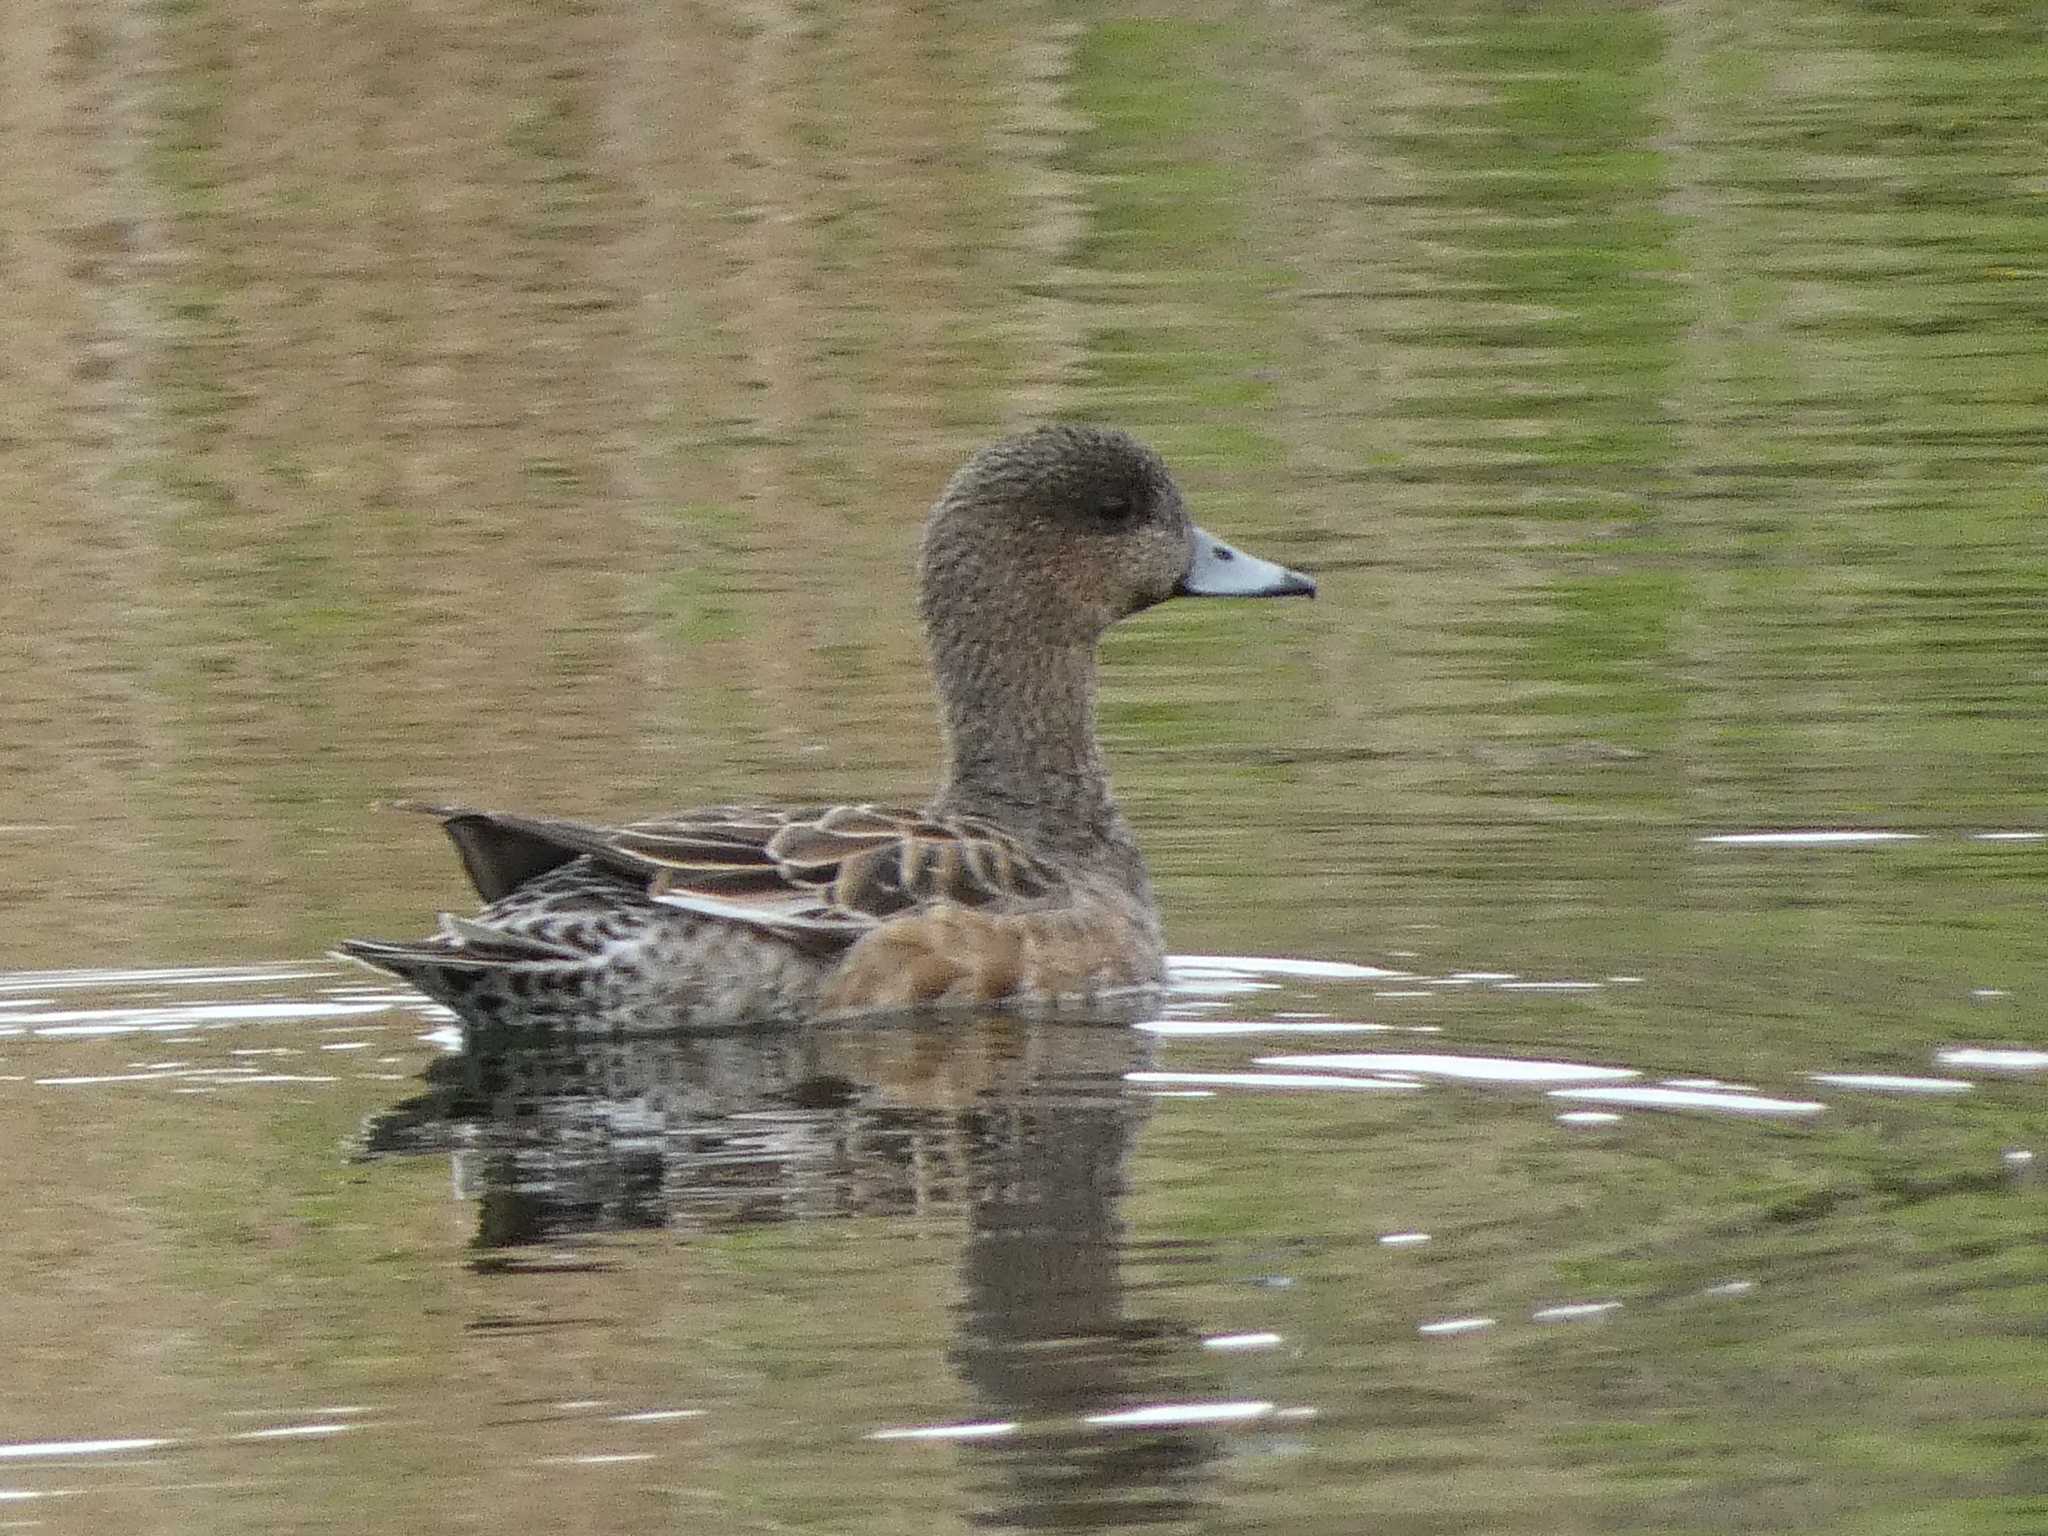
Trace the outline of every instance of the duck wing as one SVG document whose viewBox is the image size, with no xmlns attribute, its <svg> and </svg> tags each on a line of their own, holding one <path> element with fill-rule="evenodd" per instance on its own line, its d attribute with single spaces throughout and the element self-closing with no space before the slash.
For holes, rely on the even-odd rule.
<svg viewBox="0 0 2048 1536">
<path fill-rule="evenodd" d="M 811 952 L 841 950 L 890 917 L 943 901 L 967 907 L 1027 903 L 1050 893 L 1057 883 L 1050 869 L 997 827 L 973 818 L 933 818 L 921 811 L 864 804 L 790 809 L 760 806 L 713 806 L 616 827 L 408 801 L 398 807 L 440 817 L 480 895 L 487 903 L 501 900 L 532 880 L 579 858 L 661 904 L 770 932 Z"/>
</svg>

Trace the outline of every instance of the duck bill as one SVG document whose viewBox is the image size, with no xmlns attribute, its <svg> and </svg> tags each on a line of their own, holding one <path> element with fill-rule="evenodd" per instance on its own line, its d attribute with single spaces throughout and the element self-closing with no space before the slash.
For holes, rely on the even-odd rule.
<svg viewBox="0 0 2048 1536">
<path fill-rule="evenodd" d="M 1315 596 L 1316 583 L 1306 575 L 1240 551 L 1198 528 L 1193 530 L 1194 552 L 1188 567 L 1176 589 L 1175 596 L 1250 597 Z"/>
</svg>

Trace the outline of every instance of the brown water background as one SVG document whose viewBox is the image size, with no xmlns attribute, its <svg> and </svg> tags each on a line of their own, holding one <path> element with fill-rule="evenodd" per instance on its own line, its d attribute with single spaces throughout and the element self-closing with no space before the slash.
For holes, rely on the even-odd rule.
<svg viewBox="0 0 2048 1536">
<path fill-rule="evenodd" d="M 2012 1533 L 2048 1530 L 2048 1255 L 2041 1185 L 2048 761 L 2048 20 L 2025 3 L 1041 5 L 256 4 L 241 0 L 15 0 L 0 16 L 0 890 L 0 1297 L 0 1519 L 75 1530 L 931 1530 L 1184 1524 L 1235 1531 Z M 964 1032 L 617 1062 L 593 1099 L 583 1062 L 460 1090 L 551 1129 L 513 1148 L 472 1126 L 360 1163 L 359 1125 L 420 1094 L 435 1021 L 318 959 L 342 935 L 411 933 L 463 896 L 441 840 L 372 802 L 416 794 L 606 817 L 720 798 L 915 798 L 935 750 L 908 583 L 917 521 L 950 467 L 990 435 L 1053 416 L 1115 421 L 1162 449 L 1207 527 L 1320 577 L 1315 605 L 1169 604 L 1111 639 L 1104 722 L 1121 794 L 1153 862 L 1176 951 L 1354 961 L 1408 977 L 1185 973 L 1173 1019 L 1240 1018 L 1283 1037 Z M 1127 1071 L 1254 1071 L 1259 1053 L 1361 1049 L 1284 1032 L 1325 1023 L 1382 1023 L 1405 1045 L 1716 1079 L 1826 1110 L 1785 1120 L 1629 1112 L 1611 1126 L 1561 1125 L 1540 1090 L 1141 1089 Z M 722 1167 L 678 1126 L 773 1100 L 779 1130 L 840 1136 L 810 1184 L 776 1141 L 772 1201 L 699 1209 Z M 660 1154 L 659 1198 L 593 1193 L 568 1146 L 619 1145 L 628 1100 Z M 1090 1422 L 1136 1405 L 1265 1405 L 1172 1431 Z M 874 1430 L 984 1420 L 1025 1426 L 988 1442 L 867 1441 Z M 1703 839 L 1814 827 L 1913 836 L 1819 847 Z M 1965 1083 L 1948 1089 L 1816 1087 L 1813 1072 Z M 787 1094 L 822 1076 L 860 1085 L 859 1113 Z"/>
</svg>

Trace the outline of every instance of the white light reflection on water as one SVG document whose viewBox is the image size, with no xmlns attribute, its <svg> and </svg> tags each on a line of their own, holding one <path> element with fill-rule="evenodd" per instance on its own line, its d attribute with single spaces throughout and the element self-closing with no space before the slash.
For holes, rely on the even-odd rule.
<svg viewBox="0 0 2048 1536">
<path fill-rule="evenodd" d="M 0 1459 L 31 1459 L 110 1454 L 131 1451 L 151 1450 L 178 1444 L 177 1440 L 169 1438 L 127 1438 L 115 1439 L 37 1442 L 24 1442 L 0 1445 Z"/>
<path fill-rule="evenodd" d="M 1878 846 L 1925 840 L 1925 834 L 1882 830 L 1799 830 L 1706 835 L 1697 839 L 1700 843 L 1730 846 L 1782 846 L 1793 847 Z"/>
<path fill-rule="evenodd" d="M 42 1077 L 34 1079 L 36 1086 L 78 1086 L 144 1082 L 199 1082 L 210 1088 L 279 1083 L 332 1083 L 340 1080 L 335 1075 L 259 1073 L 249 1069 L 222 1068 L 132 1073 L 96 1074 Z"/>
<path fill-rule="evenodd" d="M 281 1002 L 197 1004 L 148 1008 L 70 1010 L 51 1013 L 10 1015 L 10 1022 L 30 1026 L 28 1033 L 41 1038 L 111 1037 L 132 1033 L 158 1033 L 231 1023 L 291 1021 L 383 1011 L 383 1004 L 364 1002 Z"/>
<path fill-rule="evenodd" d="M 1124 1073 L 1124 1081 L 1140 1085 L 1199 1085 L 1258 1088 L 1411 1091 L 1421 1086 L 1415 1082 L 1369 1077 L 1350 1077 L 1332 1074 L 1260 1072 L 1214 1072 L 1149 1070 Z"/>
<path fill-rule="evenodd" d="M 1474 1316 L 1441 1320 L 1418 1325 L 1417 1332 L 1427 1336 L 1451 1336 L 1488 1330 L 1496 1326 L 1498 1320 L 1492 1317 Z"/>
<path fill-rule="evenodd" d="M 1958 1047 L 1935 1051 L 1935 1062 L 1949 1067 L 1999 1072 L 2031 1072 L 2048 1070 L 2048 1050 Z"/>
<path fill-rule="evenodd" d="M 1397 1072 L 1464 1081 L 1500 1084 L 1619 1081 L 1640 1076 L 1635 1070 L 1565 1062 L 1431 1053 L 1341 1053 L 1311 1055 L 1283 1055 L 1258 1058 L 1258 1066 L 1328 1071 Z"/>
<path fill-rule="evenodd" d="M 239 1433 L 229 1438 L 240 1441 L 257 1441 L 300 1438 L 312 1438 L 339 1434 L 362 1428 L 362 1424 L 330 1422 L 281 1426 Z"/>
<path fill-rule="evenodd" d="M 1659 1086 L 1682 1089 L 1699 1089 L 1746 1093 L 1756 1092 L 1754 1085 L 1732 1082 L 1709 1077 L 1674 1077 L 1660 1080 Z"/>
<path fill-rule="evenodd" d="M 225 985 L 234 986 L 315 979 L 343 974 L 330 966 L 294 965 L 288 962 L 262 966 L 43 971 L 0 973 L 0 993 L 33 990 L 69 990 L 149 986 Z"/>
<path fill-rule="evenodd" d="M 872 1432 L 865 1437 L 874 1441 L 960 1441 L 995 1438 L 1014 1433 L 1019 1429 L 1018 1421 L 987 1421 L 938 1425 L 892 1428 Z"/>
<path fill-rule="evenodd" d="M 1212 1351 L 1227 1352 L 1252 1351 L 1274 1348 L 1283 1342 L 1283 1336 L 1276 1332 L 1249 1332 L 1209 1336 L 1202 1339 L 1203 1347 Z"/>
<path fill-rule="evenodd" d="M 1282 983 L 1216 975 L 1170 976 L 1165 986 L 1177 999 L 1187 997 L 1229 997 L 1281 990 Z M 1177 1001 L 1175 1006 L 1187 1007 L 1195 1005 Z"/>
<path fill-rule="evenodd" d="M 1327 1034 L 1396 1032 L 1399 1027 L 1385 1024 L 1337 1021 L 1194 1019 L 1156 1019 L 1138 1023 L 1134 1027 L 1143 1032 L 1170 1037 L 1218 1037 L 1287 1034 Z"/>
<path fill-rule="evenodd" d="M 1800 1118 L 1821 1114 L 1826 1106 L 1820 1102 L 1776 1099 L 1750 1094 L 1640 1086 L 1618 1086 L 1551 1089 L 1548 1096 L 1561 1099 L 1599 1101 L 1640 1108 L 1694 1110 L 1767 1118 Z"/>
<path fill-rule="evenodd" d="M 1319 979 L 1388 979 L 1403 976 L 1403 972 L 1348 962 L 1276 957 L 1186 955 L 1167 958 L 1169 979 L 1212 975 L 1235 976 L 1282 976 Z"/>
<path fill-rule="evenodd" d="M 1554 1305 L 1538 1309 L 1532 1313 L 1532 1320 L 1539 1322 L 1565 1322 L 1589 1320 L 1605 1317 L 1621 1309 L 1622 1303 L 1618 1301 L 1605 1301 Z"/>
<path fill-rule="evenodd" d="M 1972 1091 L 1974 1084 L 1964 1080 L 1948 1078 L 1927 1078 L 1881 1074 L 1831 1073 L 1808 1073 L 1809 1079 L 1818 1083 L 1841 1088 L 1913 1094 L 1960 1094 Z"/>
<path fill-rule="evenodd" d="M 1262 1418 L 1274 1412 L 1276 1406 L 1268 1401 L 1163 1404 L 1087 1416 L 1083 1422 L 1103 1427 L 1142 1427 L 1244 1422 Z"/>
</svg>

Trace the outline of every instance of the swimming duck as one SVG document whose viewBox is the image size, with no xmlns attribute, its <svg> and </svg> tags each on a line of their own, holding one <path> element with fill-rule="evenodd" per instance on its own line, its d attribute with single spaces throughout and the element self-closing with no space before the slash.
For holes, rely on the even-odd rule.
<svg viewBox="0 0 2048 1536">
<path fill-rule="evenodd" d="M 439 934 L 417 942 L 345 941 L 338 952 L 404 979 L 473 1022 L 592 1023 L 615 1028 L 696 1028 L 1009 1000 L 1060 1003 L 1155 985 L 1163 978 L 1163 936 L 1148 872 L 1127 822 L 1113 801 L 1095 730 L 1097 643 L 1110 625 L 1172 597 L 1314 595 L 1309 577 L 1237 550 L 1191 524 L 1172 476 L 1156 453 L 1120 430 L 1057 424 L 1001 440 L 975 453 L 946 483 L 924 526 L 918 566 L 920 612 L 938 694 L 945 755 L 942 787 L 924 808 L 715 806 L 617 826 L 407 802 L 442 821 L 484 906 L 474 917 L 442 916 Z"/>
</svg>

